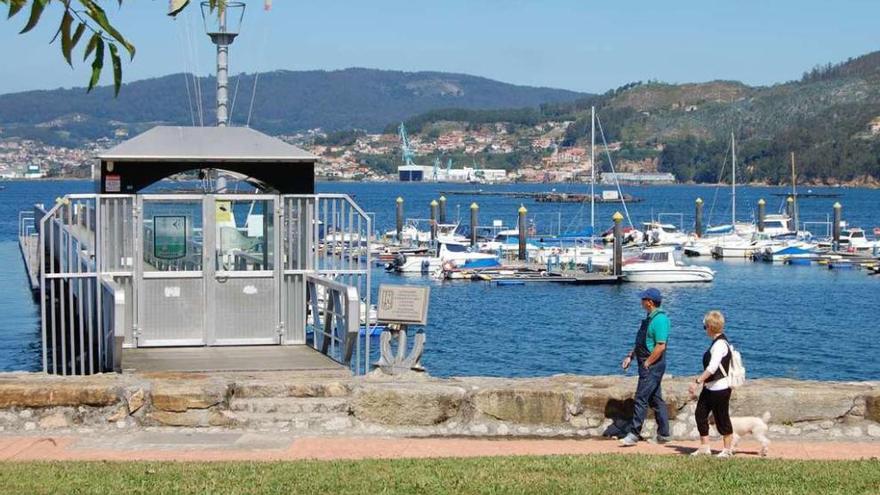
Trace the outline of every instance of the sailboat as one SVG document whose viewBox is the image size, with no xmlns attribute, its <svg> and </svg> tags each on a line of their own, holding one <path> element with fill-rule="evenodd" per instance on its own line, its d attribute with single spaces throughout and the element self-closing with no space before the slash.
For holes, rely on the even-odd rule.
<svg viewBox="0 0 880 495">
<path fill-rule="evenodd" d="M 746 234 L 750 235 L 751 225 L 736 224 L 736 153 L 735 136 L 731 132 L 732 178 L 731 182 L 732 200 L 732 214 L 731 223 L 709 227 L 704 230 L 701 237 L 694 236 L 681 246 L 683 253 L 688 256 L 712 256 L 717 245 L 727 243 L 731 244 L 745 241 L 741 235 Z M 723 164 L 719 177 L 719 184 L 724 171 Z"/>
</svg>

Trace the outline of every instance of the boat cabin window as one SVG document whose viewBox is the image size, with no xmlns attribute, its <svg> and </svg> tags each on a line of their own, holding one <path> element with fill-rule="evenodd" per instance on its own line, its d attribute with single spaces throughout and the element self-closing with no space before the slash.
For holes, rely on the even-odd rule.
<svg viewBox="0 0 880 495">
<path fill-rule="evenodd" d="M 444 244 L 445 248 L 450 252 L 455 252 L 462 253 L 467 252 L 467 246 L 456 244 Z"/>
<path fill-rule="evenodd" d="M 668 257 L 669 253 L 665 252 L 657 252 L 653 253 L 649 252 L 643 252 L 639 258 L 640 261 L 655 262 L 664 262 L 668 261 Z"/>
<path fill-rule="evenodd" d="M 849 236 L 852 238 L 865 238 L 865 235 L 863 231 L 852 231 Z"/>
</svg>

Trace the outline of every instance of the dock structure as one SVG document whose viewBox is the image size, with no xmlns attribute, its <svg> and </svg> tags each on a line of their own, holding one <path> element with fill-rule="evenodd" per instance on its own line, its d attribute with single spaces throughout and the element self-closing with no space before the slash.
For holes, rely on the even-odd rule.
<svg viewBox="0 0 880 495">
<path fill-rule="evenodd" d="M 67 194 L 48 209 L 37 206 L 36 213 L 22 216 L 22 252 L 40 302 L 43 370 L 53 374 L 80 375 L 137 368 L 155 371 L 299 369 L 319 366 L 362 372 L 368 369 L 369 338 L 361 350 L 362 305 L 370 307 L 371 287 L 370 262 L 371 218 L 347 195 L 315 193 L 314 176 L 315 155 L 250 129 L 227 127 L 163 127 L 159 126 L 101 154 L 95 168 L 96 194 Z M 150 186 L 167 177 L 198 170 L 206 179 L 202 193 L 151 193 Z M 229 194 L 225 185 L 227 176 L 253 186 L 253 193 Z"/>
</svg>

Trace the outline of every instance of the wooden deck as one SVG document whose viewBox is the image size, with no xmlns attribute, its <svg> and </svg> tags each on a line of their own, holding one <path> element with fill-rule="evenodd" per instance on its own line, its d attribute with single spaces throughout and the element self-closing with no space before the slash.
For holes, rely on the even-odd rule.
<svg viewBox="0 0 880 495">
<path fill-rule="evenodd" d="M 122 356 L 122 367 L 125 372 L 146 372 L 167 371 L 190 372 L 235 371 L 329 371 L 348 372 L 349 369 L 306 345 L 296 345 L 288 346 L 274 345 L 272 346 L 237 346 L 150 348 L 124 349 Z"/>
</svg>

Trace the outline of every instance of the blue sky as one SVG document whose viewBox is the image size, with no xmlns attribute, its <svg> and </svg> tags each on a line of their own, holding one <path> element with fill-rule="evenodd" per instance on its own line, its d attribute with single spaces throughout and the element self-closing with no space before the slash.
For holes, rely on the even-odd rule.
<svg viewBox="0 0 880 495">
<path fill-rule="evenodd" d="M 262 0 L 249 2 L 243 33 L 232 49 L 232 73 L 282 69 L 338 69 L 352 66 L 404 70 L 435 70 L 468 73 L 513 83 L 599 92 L 633 81 L 651 79 L 678 83 L 730 78 L 752 84 L 769 84 L 799 78 L 804 70 L 817 64 L 844 59 L 880 49 L 880 1 L 874 0 L 761 0 L 643 0 L 615 1 L 437 0 L 433 1 L 363 0 L 275 0 L 271 13 L 262 12 Z M 139 47 L 135 60 L 124 68 L 126 81 L 194 69 L 203 74 L 212 70 L 212 53 L 196 5 L 176 21 L 165 16 L 166 0 L 128 0 L 120 11 L 115 2 L 105 1 L 115 23 Z M 87 64 L 77 63 L 75 70 L 66 66 L 56 45 L 48 46 L 59 17 L 58 9 L 45 13 L 43 26 L 24 36 L 16 35 L 26 19 L 26 12 L 12 21 L 0 22 L 0 42 L 4 48 L 4 60 L 0 70 L 0 93 L 83 85 L 87 79 Z"/>
</svg>

